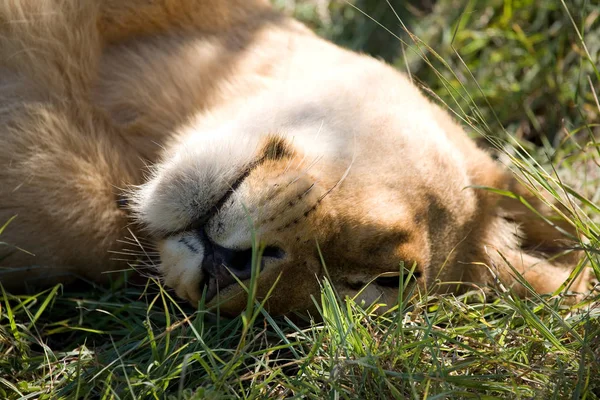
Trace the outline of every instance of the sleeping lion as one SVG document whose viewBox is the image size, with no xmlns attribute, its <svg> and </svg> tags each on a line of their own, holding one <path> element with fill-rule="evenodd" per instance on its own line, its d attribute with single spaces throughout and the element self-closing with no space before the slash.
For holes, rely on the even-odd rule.
<svg viewBox="0 0 600 400">
<path fill-rule="evenodd" d="M 129 266 L 118 254 L 132 234 L 148 254 L 160 256 L 155 263 L 165 285 L 195 305 L 203 297 L 226 314 L 237 314 L 247 305 L 246 289 L 253 274 L 258 275 L 256 295 L 274 315 L 310 309 L 322 276 L 329 276 L 340 295 L 389 304 L 397 302 L 400 275 L 412 271 L 419 291 L 436 293 L 499 285 L 524 297 L 530 291 L 514 277 L 517 270 L 538 293 L 554 293 L 569 277 L 580 255 L 567 252 L 577 238 L 574 229 L 565 222 L 546 223 L 553 209 L 534 196 L 507 171 L 473 143 L 449 114 L 425 98 L 406 76 L 378 60 L 337 47 L 315 35 L 303 25 L 274 11 L 266 0 L 0 0 L 0 226 L 11 219 L 2 237 L 0 282 L 12 291 L 69 281 L 79 277 L 102 283 Z M 585 292 L 587 282 L 582 276 L 567 285 L 571 292 Z M 517 196 L 502 196 L 484 187 L 511 192 Z M 533 212 L 513 197 L 520 196 L 538 212 Z"/>
</svg>

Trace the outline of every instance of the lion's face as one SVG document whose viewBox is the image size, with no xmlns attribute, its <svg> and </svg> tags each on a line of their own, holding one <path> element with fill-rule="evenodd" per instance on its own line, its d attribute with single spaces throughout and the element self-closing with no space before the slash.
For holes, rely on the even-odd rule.
<svg viewBox="0 0 600 400">
<path fill-rule="evenodd" d="M 432 205 L 441 189 L 429 180 L 437 180 L 447 193 L 457 194 L 452 206 L 462 211 L 470 196 L 461 191 L 468 183 L 460 161 L 446 161 L 449 144 L 436 138 L 406 136 L 412 127 L 386 111 L 362 113 L 351 99 L 332 102 L 294 102 L 293 108 L 272 104 L 253 107 L 231 117 L 230 122 L 207 122 L 200 118 L 183 130 L 178 141 L 172 145 L 151 179 L 136 193 L 134 209 L 138 217 L 156 237 L 160 254 L 160 269 L 166 285 L 175 289 L 177 295 L 196 304 L 204 292 L 210 304 L 219 303 L 222 312 L 233 314 L 242 311 L 247 302 L 245 289 L 252 274 L 252 245 L 262 250 L 257 296 L 259 300 L 274 288 L 266 304 L 270 312 L 281 313 L 312 308 L 311 295 L 318 295 L 320 277 L 329 276 L 340 294 L 352 296 L 361 291 L 360 297 L 368 303 L 378 300 L 389 305 L 397 302 L 400 266 L 410 269 L 415 266 L 415 276 L 422 281 L 432 261 L 430 235 L 448 228 L 437 226 L 431 215 Z M 453 232 L 460 223 L 455 217 L 442 222 Z M 454 210 L 442 210 L 451 218 Z M 423 129 L 436 128 L 432 122 Z"/>
</svg>

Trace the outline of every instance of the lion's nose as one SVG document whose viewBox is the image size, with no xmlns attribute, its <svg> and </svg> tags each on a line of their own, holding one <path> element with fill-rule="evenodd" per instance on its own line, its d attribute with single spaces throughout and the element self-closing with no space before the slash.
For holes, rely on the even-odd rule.
<svg viewBox="0 0 600 400">
<path fill-rule="evenodd" d="M 211 275 L 217 277 L 223 273 L 227 275 L 233 274 L 242 280 L 250 278 L 252 267 L 252 249 L 242 250 L 243 251 L 230 249 L 212 243 L 206 246 L 204 258 L 202 264 L 202 268 Z"/>
<path fill-rule="evenodd" d="M 202 263 L 202 267 L 203 271 L 215 279 L 220 287 L 225 287 L 236 282 L 236 278 L 240 280 L 245 280 L 250 278 L 252 274 L 253 258 L 253 252 L 252 248 L 241 250 L 225 248 L 211 241 L 209 237 L 203 232 L 198 233 L 204 245 L 204 257 Z M 260 265 L 262 267 L 266 258 L 283 258 L 285 254 L 283 250 L 274 246 L 268 246 L 263 249 Z"/>
</svg>

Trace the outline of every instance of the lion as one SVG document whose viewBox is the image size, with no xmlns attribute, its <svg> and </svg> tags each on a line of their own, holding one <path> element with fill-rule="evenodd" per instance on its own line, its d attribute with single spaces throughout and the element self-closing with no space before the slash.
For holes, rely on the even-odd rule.
<svg viewBox="0 0 600 400">
<path fill-rule="evenodd" d="M 1 0 L 0 11 L 0 223 L 13 218 L 2 234 L 2 241 L 12 245 L 0 247 L 0 284 L 11 290 L 68 282 L 78 277 L 101 283 L 128 266 L 115 255 L 131 232 L 140 243 L 153 242 L 144 251 L 160 256 L 155 265 L 165 285 L 196 306 L 203 297 L 209 306 L 218 304 L 223 314 L 237 314 L 246 307 L 249 281 L 256 281 L 253 293 L 273 315 L 310 310 L 322 277 L 328 276 L 340 296 L 393 305 L 398 300 L 400 275 L 414 276 L 415 287 L 428 293 L 459 292 L 469 288 L 499 286 L 520 296 L 529 295 L 529 285 L 539 293 L 555 293 L 568 280 L 580 255 L 566 251 L 576 241 L 576 230 L 565 221 L 555 221 L 553 208 L 535 196 L 508 171 L 474 143 L 446 111 L 425 97 L 403 73 L 370 56 L 343 49 L 315 35 L 304 25 L 275 11 L 266 0 L 129 0 Z M 585 292 L 587 283 L 582 274 L 567 285 L 572 292 Z M 523 286 L 515 271 L 530 283 Z M 500 196 L 500 190 L 516 195 Z"/>
</svg>

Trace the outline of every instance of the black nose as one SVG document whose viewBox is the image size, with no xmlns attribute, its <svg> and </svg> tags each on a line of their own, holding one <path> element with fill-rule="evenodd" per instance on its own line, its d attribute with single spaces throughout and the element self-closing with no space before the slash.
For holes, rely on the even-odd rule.
<svg viewBox="0 0 600 400">
<path fill-rule="evenodd" d="M 228 269 L 240 279 L 247 279 L 251 277 L 252 257 L 252 249 L 242 250 L 234 250 L 223 247 L 213 243 L 211 243 L 205 247 L 205 255 L 202 264 L 202 268 L 210 274 L 215 276 L 219 274 L 217 270 L 224 269 Z"/>
<path fill-rule="evenodd" d="M 240 280 L 245 280 L 250 278 L 252 273 L 252 265 L 253 255 L 252 248 L 241 250 L 231 249 L 223 247 L 211 241 L 203 231 L 198 233 L 202 241 L 205 251 L 204 257 L 202 263 L 202 268 L 205 273 L 209 275 L 208 284 L 216 284 L 221 288 L 226 287 L 236 282 L 236 278 Z M 285 254 L 280 248 L 273 246 L 269 246 L 263 249 L 260 268 L 264 265 L 265 258 L 282 258 Z"/>
</svg>

